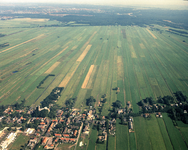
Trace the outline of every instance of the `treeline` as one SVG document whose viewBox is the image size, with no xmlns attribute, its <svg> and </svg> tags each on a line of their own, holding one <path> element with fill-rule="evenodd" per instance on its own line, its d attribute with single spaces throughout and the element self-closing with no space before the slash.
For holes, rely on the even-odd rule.
<svg viewBox="0 0 188 150">
<path fill-rule="evenodd" d="M 39 84 L 37 87 L 37 88 L 41 88 L 41 85 L 45 82 L 43 81 L 47 80 L 47 78 L 51 76 L 56 76 L 53 74 L 48 74 Z"/>
<path fill-rule="evenodd" d="M 188 34 L 188 32 L 177 30 L 169 28 L 171 29 L 168 30 L 172 31 L 177 32 L 181 34 Z"/>
<path fill-rule="evenodd" d="M 155 103 L 152 97 L 146 97 L 146 98 L 142 100 L 137 103 L 139 106 L 144 107 L 144 102 L 145 104 L 149 103 L 149 105 L 153 105 Z"/>
<path fill-rule="evenodd" d="M 58 87 L 54 88 L 50 94 L 41 102 L 43 108 L 44 107 L 49 107 L 49 103 L 50 104 L 56 103 L 54 101 L 58 99 L 61 95 L 61 93 L 64 88 L 65 87 Z"/>
<path fill-rule="evenodd" d="M 70 25 L 71 24 L 66 24 L 71 21 L 75 21 L 76 24 L 88 24 L 92 26 L 116 25 L 127 26 L 135 25 L 139 26 L 144 27 L 147 25 L 156 24 L 163 26 L 169 26 L 175 28 L 181 28 L 188 29 L 187 10 L 183 10 L 179 11 L 178 10 L 156 9 L 139 10 L 135 10 L 132 8 L 126 8 L 112 7 L 109 9 L 108 7 L 104 7 L 100 9 L 103 11 L 99 13 L 97 12 L 81 11 L 73 12 L 75 13 L 68 11 L 62 13 L 73 14 L 62 17 L 60 16 L 52 16 L 49 14 L 11 14 L 11 16 L 15 17 L 30 18 L 48 18 L 51 20 L 56 20 L 61 22 L 65 24 L 63 24 L 57 25 L 59 24 L 49 25 L 53 27 L 54 27 Z M 168 22 L 163 20 L 169 20 L 173 22 L 173 23 Z M 131 16 L 125 14 L 132 12 Z M 10 16 L 10 14 L 4 14 L 4 16 L 8 15 Z M 98 10 L 98 5 L 97 8 Z"/>
</svg>

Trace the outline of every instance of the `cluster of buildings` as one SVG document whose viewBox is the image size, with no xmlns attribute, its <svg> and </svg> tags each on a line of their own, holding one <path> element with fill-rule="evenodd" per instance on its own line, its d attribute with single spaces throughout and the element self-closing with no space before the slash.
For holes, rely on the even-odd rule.
<svg viewBox="0 0 188 150">
<path fill-rule="evenodd" d="M 11 16 L 0 16 L 0 20 L 6 20 L 13 19 L 13 17 Z"/>
<path fill-rule="evenodd" d="M 116 131 L 116 119 L 114 118 L 110 120 L 108 120 L 108 126 L 104 115 L 101 119 L 96 113 L 96 110 L 91 108 L 89 110 L 85 110 L 84 113 L 80 113 L 80 110 L 76 109 L 72 109 L 65 108 L 57 110 L 56 114 L 56 118 L 52 120 L 46 117 L 45 118 L 39 117 L 30 117 L 26 118 L 22 117 L 24 113 L 27 114 L 33 113 L 34 109 L 31 109 L 27 111 L 21 110 L 13 110 L 13 109 L 9 107 L 3 113 L 7 114 L 15 112 L 22 114 L 21 117 L 17 118 L 12 118 L 9 120 L 16 120 L 19 125 L 23 125 L 23 120 L 25 120 L 24 124 L 28 124 L 26 126 L 30 126 L 34 125 L 34 126 L 30 128 L 26 128 L 24 132 L 23 133 L 27 136 L 31 136 L 31 139 L 28 141 L 27 146 L 31 149 L 33 149 L 37 143 L 41 140 L 42 147 L 43 145 L 45 149 L 51 149 L 55 148 L 58 144 L 65 143 L 75 144 L 77 141 L 82 130 L 83 134 L 89 135 L 91 123 L 98 127 L 98 142 L 103 142 L 108 139 L 107 138 L 107 133 L 112 134 L 110 135 L 115 135 Z M 1 144 L 3 148 L 6 148 L 10 142 L 14 141 L 16 133 L 11 133 L 11 134 L 7 139 L 9 140 L 7 140 Z M 134 118 L 130 117 L 129 122 L 129 128 L 131 132 L 133 129 L 133 119 Z M 126 109 L 118 109 L 118 114 L 124 114 L 126 113 Z M 38 109 L 41 110 L 40 106 Z M 125 117 L 125 122 L 127 122 L 126 119 Z M 47 109 L 49 108 L 45 108 L 43 109 Z M 83 126 L 84 123 L 84 128 Z"/>
</svg>

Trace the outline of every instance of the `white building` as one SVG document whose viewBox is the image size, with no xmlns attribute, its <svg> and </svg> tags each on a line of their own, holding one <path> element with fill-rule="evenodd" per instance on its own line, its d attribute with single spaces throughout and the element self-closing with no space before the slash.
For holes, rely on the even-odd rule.
<svg viewBox="0 0 188 150">
<path fill-rule="evenodd" d="M 2 149 L 3 150 L 7 148 L 9 144 L 15 140 L 17 133 L 15 133 L 11 132 L 7 137 L 5 141 L 2 141 L 1 145 L 0 145 Z"/>
</svg>

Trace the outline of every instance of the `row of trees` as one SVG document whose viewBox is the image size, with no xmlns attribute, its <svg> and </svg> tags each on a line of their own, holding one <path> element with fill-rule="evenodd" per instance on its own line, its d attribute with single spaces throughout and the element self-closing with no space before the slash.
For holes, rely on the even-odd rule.
<svg viewBox="0 0 188 150">
<path fill-rule="evenodd" d="M 39 84 L 37 87 L 37 88 L 41 88 L 41 85 L 45 82 L 43 81 L 47 80 L 47 78 L 51 76 L 56 76 L 53 74 L 48 74 Z"/>
<path fill-rule="evenodd" d="M 146 98 L 138 102 L 137 104 L 142 107 L 143 107 L 145 102 L 145 104 L 149 103 L 149 105 L 153 105 L 155 103 L 152 97 L 146 97 Z"/>
<path fill-rule="evenodd" d="M 158 98 L 158 102 L 164 104 L 168 105 L 169 107 L 170 103 L 174 103 L 174 98 L 171 96 L 168 95 L 163 97 L 159 96 Z"/>
</svg>

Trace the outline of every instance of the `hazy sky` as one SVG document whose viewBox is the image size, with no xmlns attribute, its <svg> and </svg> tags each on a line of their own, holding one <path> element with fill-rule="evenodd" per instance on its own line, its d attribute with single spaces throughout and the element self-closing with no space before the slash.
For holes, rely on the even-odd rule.
<svg viewBox="0 0 188 150">
<path fill-rule="evenodd" d="M 68 3 L 91 4 L 105 4 L 109 5 L 113 4 L 131 5 L 185 5 L 183 6 L 187 5 L 188 7 L 188 2 L 183 0 L 0 0 L 0 4 L 1 2 L 8 3 Z"/>
</svg>

